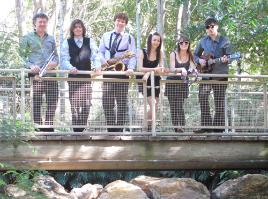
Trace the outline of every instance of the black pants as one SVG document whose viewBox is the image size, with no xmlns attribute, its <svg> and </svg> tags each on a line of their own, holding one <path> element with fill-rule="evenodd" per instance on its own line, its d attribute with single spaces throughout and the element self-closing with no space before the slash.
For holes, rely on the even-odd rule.
<svg viewBox="0 0 268 199">
<path fill-rule="evenodd" d="M 70 81 L 68 81 L 69 87 L 69 98 L 71 106 L 72 118 L 72 125 L 87 125 L 88 118 L 90 110 L 91 104 L 92 89 L 91 84 L 90 82 Z M 80 132 L 84 131 L 85 128 L 78 127 L 80 128 L 73 128 L 74 133 L 75 132 Z"/>
<path fill-rule="evenodd" d="M 120 82 L 115 83 L 109 82 L 104 82 L 103 85 L 103 95 L 102 102 L 105 116 L 106 120 L 106 124 L 110 126 L 115 125 L 124 125 L 126 120 L 128 107 L 127 108 L 127 104 L 128 88 L 129 84 L 128 82 L 118 83 Z M 122 132 L 124 128 L 108 128 L 108 132 L 113 132 L 117 131 Z M 117 105 L 117 110 L 115 110 L 115 105 Z"/>
<path fill-rule="evenodd" d="M 185 126 L 185 122 L 184 103 L 184 99 L 188 97 L 189 90 L 188 89 L 188 84 L 184 83 L 167 83 L 166 86 L 165 94 L 168 98 L 169 103 L 172 122 L 173 126 Z"/>
<path fill-rule="evenodd" d="M 57 81 L 39 81 L 33 80 L 33 116 L 34 122 L 40 125 L 42 125 L 43 124 L 41 116 L 41 112 L 42 98 L 43 94 L 45 94 L 46 100 L 46 108 L 45 121 L 45 125 L 53 125 L 53 121 L 55 114 L 56 109 L 58 100 L 58 94 L 59 94 Z M 54 131 L 54 129 L 52 128 L 40 128 L 40 130 L 49 131 L 47 132 Z"/>
<path fill-rule="evenodd" d="M 204 126 L 225 126 L 225 96 L 226 92 L 227 84 L 201 84 L 199 87 L 199 99 L 201 111 L 201 125 Z M 215 107 L 215 111 L 214 120 L 212 118 L 210 111 L 209 100 L 209 96 L 212 89 L 213 89 Z"/>
</svg>

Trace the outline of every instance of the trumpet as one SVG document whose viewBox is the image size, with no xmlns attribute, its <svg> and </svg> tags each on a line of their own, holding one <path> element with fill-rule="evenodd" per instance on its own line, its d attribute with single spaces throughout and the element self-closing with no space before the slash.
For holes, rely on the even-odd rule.
<svg viewBox="0 0 268 199">
<path fill-rule="evenodd" d="M 126 51 L 122 56 L 115 57 L 112 59 L 116 60 L 116 63 L 113 64 L 108 66 L 104 65 L 102 65 L 102 70 L 105 71 L 125 71 L 125 67 L 126 68 L 124 63 L 122 62 L 123 60 L 131 58 L 135 56 L 135 53 L 134 53 L 130 51 Z"/>
</svg>

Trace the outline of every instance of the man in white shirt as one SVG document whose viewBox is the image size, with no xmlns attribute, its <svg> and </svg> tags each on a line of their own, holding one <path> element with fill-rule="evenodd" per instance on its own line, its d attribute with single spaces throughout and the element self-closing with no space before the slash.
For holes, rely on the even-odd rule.
<svg viewBox="0 0 268 199">
<path fill-rule="evenodd" d="M 135 54 L 136 50 L 135 41 L 133 36 L 129 34 L 124 32 L 126 26 L 128 22 L 128 16 L 124 13 L 119 13 L 114 16 L 114 23 L 115 27 L 114 31 L 104 33 L 101 39 L 99 49 L 102 65 L 111 65 L 117 62 L 113 58 L 121 56 L 127 51 L 130 51 Z M 127 114 L 127 103 L 128 87 L 128 83 L 124 82 L 122 83 L 116 82 L 104 82 L 103 87 L 103 105 L 106 121 L 106 123 L 109 127 L 107 132 L 122 132 L 124 128 L 111 128 L 111 126 L 123 126 L 125 122 Z M 104 76 L 104 77 L 125 79 L 129 77 L 126 76 L 132 75 L 136 67 L 136 58 L 135 56 L 128 59 L 122 60 L 126 67 L 124 76 Z M 116 116 L 114 108 L 116 102 L 117 106 L 117 114 Z"/>
</svg>

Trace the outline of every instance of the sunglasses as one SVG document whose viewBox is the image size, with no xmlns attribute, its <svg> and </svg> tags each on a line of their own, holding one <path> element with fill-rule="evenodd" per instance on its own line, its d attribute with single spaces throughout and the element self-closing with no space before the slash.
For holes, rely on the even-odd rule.
<svg viewBox="0 0 268 199">
<path fill-rule="evenodd" d="M 188 45 L 190 43 L 187 41 L 186 41 L 179 42 L 179 45 L 184 45 L 182 44 Z"/>
<path fill-rule="evenodd" d="M 213 28 L 212 29 L 216 26 L 214 25 L 210 25 L 206 26 L 206 30 L 207 29 Z"/>
</svg>

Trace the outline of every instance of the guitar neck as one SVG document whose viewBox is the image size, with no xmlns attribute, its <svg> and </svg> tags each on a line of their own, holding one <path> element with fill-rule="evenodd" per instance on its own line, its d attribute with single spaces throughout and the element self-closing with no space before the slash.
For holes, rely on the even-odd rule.
<svg viewBox="0 0 268 199">
<path fill-rule="evenodd" d="M 237 60 L 241 58 L 241 57 L 240 53 L 234 53 L 236 54 L 227 55 L 228 60 L 231 61 Z M 213 59 L 213 63 L 220 63 L 221 62 L 221 58 L 215 58 L 217 59 Z"/>
</svg>

